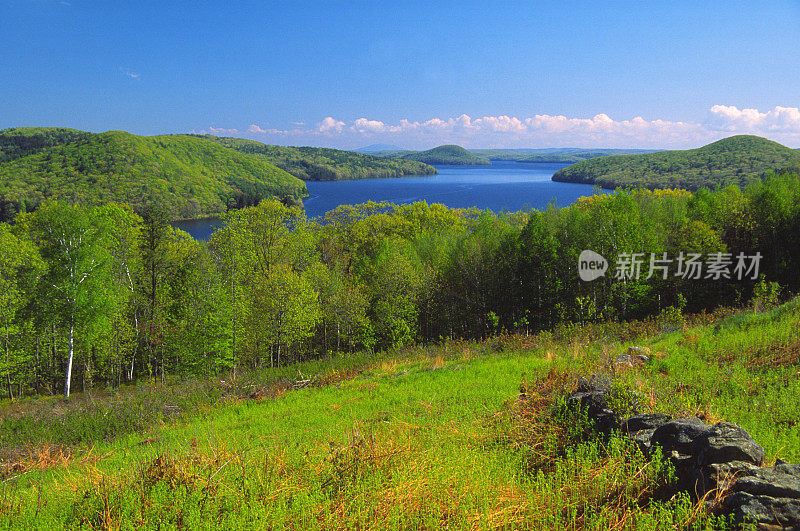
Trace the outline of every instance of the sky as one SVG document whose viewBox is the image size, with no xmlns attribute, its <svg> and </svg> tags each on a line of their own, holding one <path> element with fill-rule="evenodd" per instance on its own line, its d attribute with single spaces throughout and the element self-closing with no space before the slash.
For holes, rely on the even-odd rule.
<svg viewBox="0 0 800 531">
<path fill-rule="evenodd" d="M 509 2 L 402 2 L 300 2 L 219 2 L 79 0 L 0 0 L 0 128 L 19 126 L 61 126 L 93 131 L 124 130 L 143 135 L 190 132 L 245 137 L 272 144 L 325 146 L 350 149 L 377 143 L 417 150 L 451 142 L 470 148 L 612 147 L 621 148 L 693 148 L 733 134 L 758 134 L 800 149 L 800 1 L 754 1 Z"/>
</svg>

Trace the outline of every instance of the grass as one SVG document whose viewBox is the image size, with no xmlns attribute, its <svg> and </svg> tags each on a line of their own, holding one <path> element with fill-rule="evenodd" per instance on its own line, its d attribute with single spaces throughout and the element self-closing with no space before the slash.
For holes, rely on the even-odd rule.
<svg viewBox="0 0 800 531">
<path fill-rule="evenodd" d="M 0 526 L 11 528 L 287 528 L 460 528 L 599 529 L 718 528 L 726 524 L 687 495 L 665 495 L 674 478 L 671 468 L 657 456 L 649 460 L 623 439 L 600 441 L 589 437 L 585 419 L 560 411 L 566 393 L 583 377 L 602 372 L 643 409 L 741 423 L 765 448 L 769 459 L 799 460 L 797 346 L 800 300 L 770 311 L 698 316 L 676 330 L 662 321 L 568 327 L 535 336 L 502 336 L 480 343 L 453 341 L 368 356 L 339 357 L 228 379 L 186 381 L 166 386 L 148 384 L 67 402 L 47 397 L 4 406 L 0 431 L 4 454 L 0 459 Z M 632 344 L 651 350 L 651 362 L 624 370 L 614 360 Z M 61 416 L 46 413 L 61 408 Z"/>
</svg>

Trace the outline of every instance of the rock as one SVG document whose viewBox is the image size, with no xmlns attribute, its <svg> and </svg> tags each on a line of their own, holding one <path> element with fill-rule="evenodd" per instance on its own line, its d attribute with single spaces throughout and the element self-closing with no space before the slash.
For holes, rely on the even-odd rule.
<svg viewBox="0 0 800 531">
<path fill-rule="evenodd" d="M 774 467 L 757 468 L 743 477 L 738 478 L 734 487 L 737 492 L 744 492 L 758 496 L 763 495 L 778 498 L 791 498 L 800 500 L 800 465 L 779 465 Z"/>
<path fill-rule="evenodd" d="M 656 429 L 647 429 L 627 434 L 628 438 L 635 442 L 644 455 L 649 455 L 652 447 L 652 436 Z"/>
<path fill-rule="evenodd" d="M 697 457 L 699 466 L 715 463 L 724 463 L 734 461 L 748 462 L 757 465 L 761 465 L 765 456 L 763 448 L 754 441 L 747 431 L 737 425 L 725 422 L 721 422 L 707 428 L 705 432 L 697 436 L 693 443 L 691 453 Z"/>
<path fill-rule="evenodd" d="M 606 398 L 606 391 L 578 391 L 569 396 L 567 400 L 567 407 L 571 409 L 579 409 L 586 412 L 587 417 L 594 425 L 596 431 L 605 435 L 609 435 L 614 431 L 619 429 L 620 423 L 619 416 L 608 406 Z"/>
<path fill-rule="evenodd" d="M 652 429 L 654 430 L 672 419 L 670 415 L 655 413 L 650 413 L 648 414 L 634 415 L 625 420 L 621 426 L 623 433 L 632 433 L 644 430 Z"/>
<path fill-rule="evenodd" d="M 760 529 L 800 529 L 800 465 L 793 465 L 781 460 L 773 467 L 761 467 L 766 453 L 741 426 L 725 422 L 708 425 L 697 417 L 673 419 L 668 415 L 654 413 L 629 416 L 623 422 L 609 404 L 611 386 L 606 379 L 594 376 L 581 382 L 577 391 L 567 398 L 567 408 L 583 410 L 594 424 L 596 431 L 607 436 L 617 429 L 637 443 L 646 454 L 657 444 L 674 465 L 679 481 L 675 488 L 686 491 L 700 499 L 710 490 L 716 488 L 724 498 L 713 507 L 715 511 L 730 515 L 739 527 L 753 522 Z M 633 356 L 648 356 L 630 348 L 627 354 L 618 356 L 615 363 L 626 364 L 642 360 Z"/>
<path fill-rule="evenodd" d="M 593 391 L 602 392 L 606 392 L 610 390 L 611 386 L 611 380 L 605 375 L 592 374 L 588 379 L 582 377 L 578 382 L 577 392 L 589 392 Z"/>
<path fill-rule="evenodd" d="M 725 463 L 714 463 L 702 467 L 697 475 L 705 488 L 709 490 L 716 488 L 721 492 L 732 491 L 734 485 L 741 477 L 750 475 L 761 469 L 749 462 L 739 461 L 732 461 Z"/>
<path fill-rule="evenodd" d="M 720 509 L 724 512 L 732 514 L 738 523 L 755 522 L 762 528 L 774 527 L 784 529 L 800 529 L 800 465 L 793 465 L 782 463 L 773 467 L 758 467 L 742 461 L 737 467 L 732 467 L 733 463 L 709 465 L 719 469 L 720 482 L 725 473 L 732 473 L 733 481 L 732 485 L 723 485 L 733 491 L 722 500 Z"/>
<path fill-rule="evenodd" d="M 653 434 L 658 427 L 671 420 L 672 416 L 656 413 L 652 413 L 632 416 L 622 422 L 620 428 L 621 432 L 626 435 L 637 444 L 641 451 L 645 454 L 649 454 L 651 447 L 651 442 Z"/>
<path fill-rule="evenodd" d="M 757 496 L 744 492 L 736 492 L 723 500 L 722 507 L 724 511 L 732 514 L 736 522 L 740 524 L 747 523 L 756 523 L 760 526 L 779 526 L 778 529 L 800 529 L 800 500 L 789 498 L 776 498 L 768 496 Z"/>
<path fill-rule="evenodd" d="M 710 427 L 696 417 L 675 419 L 667 422 L 658 427 L 653 434 L 652 440 L 652 444 L 658 444 L 663 449 L 664 455 L 669 455 L 673 452 L 686 455 L 693 455 L 693 446 L 696 439 L 710 430 Z"/>
<path fill-rule="evenodd" d="M 616 357 L 614 363 L 618 367 L 623 367 L 632 368 L 634 365 L 633 358 L 628 354 L 621 354 Z"/>
</svg>

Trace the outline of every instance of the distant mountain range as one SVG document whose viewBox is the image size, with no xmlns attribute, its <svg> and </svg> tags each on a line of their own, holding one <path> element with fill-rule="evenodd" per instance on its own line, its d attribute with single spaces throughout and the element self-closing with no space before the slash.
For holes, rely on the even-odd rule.
<svg viewBox="0 0 800 531">
<path fill-rule="evenodd" d="M 595 184 L 611 189 L 619 187 L 680 188 L 695 190 L 704 187 L 713 187 L 731 184 L 743 186 L 755 179 L 762 178 L 771 172 L 800 171 L 800 151 L 789 148 L 778 143 L 758 136 L 739 135 L 723 139 L 697 149 L 666 151 L 642 154 L 605 156 L 582 161 L 571 165 L 556 172 L 553 177 L 553 181 Z"/>
<path fill-rule="evenodd" d="M 475 154 L 493 160 L 524 162 L 557 163 L 574 163 L 591 158 L 613 155 L 648 153 L 657 150 L 625 149 L 593 149 L 571 148 L 544 148 L 542 149 L 482 149 L 470 150 Z"/>
<path fill-rule="evenodd" d="M 358 148 L 352 151 L 363 153 L 371 153 L 385 151 L 403 151 L 403 149 L 397 146 L 388 144 L 373 144 Z"/>
<path fill-rule="evenodd" d="M 454 145 L 445 145 L 425 151 L 419 151 L 388 149 L 391 147 L 377 144 L 371 154 L 382 158 L 407 159 L 417 160 L 431 164 L 455 164 L 474 165 L 489 164 L 493 161 L 506 161 L 552 163 L 575 163 L 589 158 L 620 154 L 633 154 L 653 152 L 657 150 L 625 149 L 593 149 L 571 148 L 509 149 L 474 149 L 468 150 L 462 147 Z"/>
</svg>

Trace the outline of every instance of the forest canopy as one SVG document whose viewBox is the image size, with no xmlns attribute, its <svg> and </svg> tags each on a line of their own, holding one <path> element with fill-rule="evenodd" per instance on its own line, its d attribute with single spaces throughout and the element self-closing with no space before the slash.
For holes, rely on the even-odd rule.
<svg viewBox="0 0 800 531">
<path fill-rule="evenodd" d="M 424 151 L 395 151 L 389 150 L 375 152 L 374 155 L 397 160 L 413 160 L 422 162 L 427 164 L 442 165 L 487 165 L 491 164 L 490 160 L 485 157 L 477 155 L 458 145 L 445 145 Z"/>
<path fill-rule="evenodd" d="M 678 188 L 697 190 L 703 187 L 734 185 L 744 186 L 773 172 L 796 171 L 800 168 L 800 151 L 789 148 L 771 140 L 751 135 L 739 135 L 723 139 L 697 149 L 666 151 L 642 154 L 605 156 L 582 161 L 562 169 L 554 174 L 553 181 L 593 184 L 610 189 L 621 187 L 666 188 Z"/>
<path fill-rule="evenodd" d="M 583 198 L 569 207 L 519 213 L 460 210 L 420 202 L 401 206 L 377 203 L 338 207 L 320 220 L 308 220 L 301 208 L 272 200 L 229 212 L 209 242 L 200 242 L 171 227 L 165 211 L 149 208 L 140 215 L 116 204 L 88 208 L 50 200 L 34 212 L 19 214 L 12 225 L 0 223 L 0 335 L 6 350 L 0 373 L 7 396 L 60 390 L 74 367 L 74 389 L 167 375 L 210 374 L 237 367 L 281 366 L 338 352 L 371 351 L 446 338 L 483 338 L 505 331 L 524 333 L 586 323 L 640 319 L 666 312 L 695 312 L 745 303 L 755 293 L 800 290 L 800 177 L 787 174 L 755 181 L 743 189 L 733 186 L 715 190 L 626 190 Z M 646 275 L 651 257 L 691 255 L 729 260 L 731 275 L 690 277 L 671 274 Z M 607 275 L 587 283 L 578 278 L 578 259 L 589 248 L 613 262 Z M 643 253 L 642 275 L 634 278 L 615 275 L 614 259 L 626 253 Z M 761 256 L 760 269 L 737 278 L 734 267 L 738 255 Z"/>
<path fill-rule="evenodd" d="M 204 135 L 202 137 L 246 154 L 256 156 L 273 164 L 294 176 L 305 181 L 331 181 L 373 178 L 393 178 L 414 175 L 429 175 L 437 173 L 436 169 L 428 164 L 411 160 L 386 159 L 367 154 L 327 148 L 311 147 L 293 147 L 270 145 L 247 139 Z"/>
<path fill-rule="evenodd" d="M 266 161 L 240 153 L 205 139 L 184 135 L 171 135 L 144 137 L 120 131 L 95 134 L 65 129 L 39 128 L 26 128 L 0 131 L 0 149 L 7 161 L 0 163 L 0 220 L 9 220 L 17 212 L 35 209 L 47 199 L 57 199 L 76 204 L 99 206 L 113 201 L 130 205 L 139 212 L 151 203 L 162 206 L 172 218 L 187 219 L 221 214 L 232 208 L 254 205 L 266 198 L 275 198 L 290 203 L 297 203 L 308 194 L 303 182 Z"/>
</svg>

